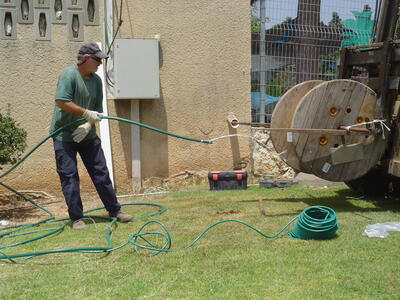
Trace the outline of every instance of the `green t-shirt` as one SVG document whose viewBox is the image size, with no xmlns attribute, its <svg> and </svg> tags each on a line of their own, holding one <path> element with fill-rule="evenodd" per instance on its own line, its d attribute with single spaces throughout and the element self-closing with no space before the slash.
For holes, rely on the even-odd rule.
<svg viewBox="0 0 400 300">
<path fill-rule="evenodd" d="M 55 100 L 71 101 L 80 106 L 87 109 L 97 111 L 101 113 L 103 112 L 102 102 L 103 98 L 101 78 L 96 74 L 92 74 L 91 78 L 86 78 L 81 75 L 76 65 L 64 68 L 59 75 L 55 97 Z M 50 128 L 50 133 L 61 127 L 82 117 L 74 114 L 62 111 L 59 107 L 55 105 Z M 54 137 L 56 140 L 65 141 L 73 141 L 72 137 L 72 133 L 81 123 L 66 128 Z M 84 140 L 91 139 L 96 137 L 96 130 L 94 126 Z"/>
</svg>

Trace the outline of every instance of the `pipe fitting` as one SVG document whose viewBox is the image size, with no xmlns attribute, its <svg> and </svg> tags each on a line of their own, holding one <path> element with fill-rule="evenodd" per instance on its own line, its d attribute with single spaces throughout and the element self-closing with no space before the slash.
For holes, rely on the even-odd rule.
<svg viewBox="0 0 400 300">
<path fill-rule="evenodd" d="M 236 116 L 235 116 L 233 112 L 229 112 L 231 113 L 228 113 L 227 120 L 231 127 L 235 129 L 239 127 L 239 125 L 240 125 L 238 120 Z"/>
</svg>

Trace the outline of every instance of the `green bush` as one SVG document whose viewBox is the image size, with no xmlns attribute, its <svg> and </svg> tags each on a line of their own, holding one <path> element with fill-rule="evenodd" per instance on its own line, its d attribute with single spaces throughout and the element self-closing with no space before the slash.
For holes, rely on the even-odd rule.
<svg viewBox="0 0 400 300">
<path fill-rule="evenodd" d="M 26 138 L 27 134 L 25 130 L 21 128 L 19 128 L 19 124 L 8 114 L 0 114 L 0 170 L 2 165 L 8 164 L 17 162 L 19 158 L 26 148 Z"/>
</svg>

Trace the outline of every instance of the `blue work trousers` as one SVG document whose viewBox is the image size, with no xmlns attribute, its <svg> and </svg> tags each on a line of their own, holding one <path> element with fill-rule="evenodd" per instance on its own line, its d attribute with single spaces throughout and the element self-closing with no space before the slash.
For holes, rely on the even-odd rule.
<svg viewBox="0 0 400 300">
<path fill-rule="evenodd" d="M 77 220 L 83 217 L 83 207 L 80 192 L 80 184 L 77 163 L 77 154 L 78 152 L 93 182 L 98 194 L 106 209 L 110 213 L 114 213 L 120 210 L 120 205 L 117 200 L 115 192 L 111 182 L 104 154 L 101 145 L 101 140 L 97 137 L 93 139 L 83 141 L 79 143 L 73 142 L 67 142 L 54 140 L 54 147 L 56 162 L 57 172 L 60 178 L 62 189 L 68 208 L 69 216 L 71 220 Z"/>
</svg>

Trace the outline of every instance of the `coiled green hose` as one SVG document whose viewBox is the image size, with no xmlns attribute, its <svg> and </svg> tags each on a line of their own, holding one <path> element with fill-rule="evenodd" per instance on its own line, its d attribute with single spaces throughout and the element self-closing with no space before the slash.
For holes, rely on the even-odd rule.
<svg viewBox="0 0 400 300">
<path fill-rule="evenodd" d="M 14 259 L 18 258 L 24 260 L 43 255 L 57 253 L 79 252 L 82 253 L 107 253 L 122 248 L 128 244 L 132 244 L 135 250 L 144 249 L 151 251 L 151 256 L 156 255 L 162 252 L 169 252 L 188 249 L 194 245 L 201 237 L 214 227 L 220 224 L 231 222 L 235 222 L 241 224 L 250 228 L 266 238 L 274 238 L 278 236 L 292 223 L 297 219 L 299 219 L 297 226 L 288 235 L 294 238 L 313 239 L 330 238 L 334 236 L 338 227 L 334 211 L 328 207 L 316 206 L 306 209 L 298 216 L 294 218 L 279 231 L 273 235 L 267 235 L 254 227 L 242 221 L 233 219 L 223 220 L 214 223 L 208 227 L 202 232 L 190 243 L 186 246 L 177 250 L 170 249 L 171 245 L 171 238 L 167 227 L 162 223 L 156 220 L 151 220 L 145 223 L 139 228 L 137 232 L 129 236 L 127 241 L 119 246 L 113 247 L 111 237 L 113 226 L 118 219 L 98 216 L 88 216 L 86 214 L 97 210 L 104 209 L 104 207 L 99 207 L 84 212 L 85 218 L 100 219 L 105 219 L 110 221 L 105 232 L 106 246 L 100 247 L 87 247 L 73 248 L 53 249 L 26 253 L 8 254 L 4 252 L 4 249 L 10 248 L 29 243 L 49 236 L 61 232 L 65 227 L 70 218 L 55 218 L 52 212 L 41 206 L 28 197 L 22 194 L 0 181 L 0 185 L 22 197 L 25 200 L 47 213 L 49 217 L 41 221 L 29 224 L 8 226 L 4 228 L 0 228 L 0 239 L 6 237 L 24 236 L 44 232 L 43 234 L 17 242 L 8 245 L 0 246 L 0 260 L 4 259 L 14 263 L 20 262 Z M 64 126 L 53 132 L 43 139 L 15 164 L 8 170 L 0 175 L 0 178 L 4 177 L 16 168 L 47 140 L 53 137 L 66 128 L 84 120 L 85 119 L 81 118 Z M 195 139 L 175 134 L 133 121 L 116 117 L 102 116 L 101 119 L 110 119 L 125 122 L 152 130 L 175 137 L 185 139 L 191 141 L 211 144 L 213 141 L 205 140 Z M 134 205 L 146 205 L 158 208 L 155 212 L 137 218 L 146 218 L 164 213 L 168 209 L 161 205 L 152 203 L 126 203 L 121 206 Z M 152 243 L 148 237 L 154 235 L 161 235 L 165 240 L 164 244 L 160 247 Z M 63 222 L 57 227 L 24 231 L 30 228 L 36 227 L 45 223 L 58 223 Z M 161 227 L 161 231 L 142 232 L 144 228 L 152 224 L 156 224 Z M 139 239 L 145 242 L 147 245 L 139 244 Z"/>
<path fill-rule="evenodd" d="M 337 217 L 333 209 L 325 206 L 312 206 L 303 210 L 298 217 L 298 221 L 296 225 L 288 234 L 290 237 L 303 239 L 305 240 L 314 239 L 318 240 L 325 239 L 329 239 L 335 236 L 336 232 L 338 229 Z"/>
</svg>

